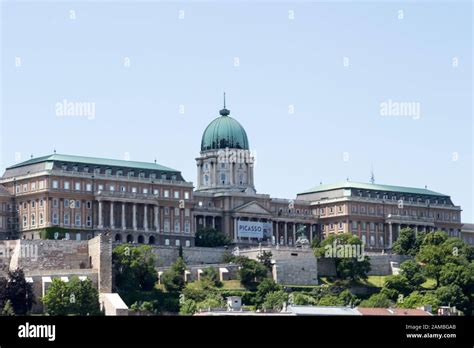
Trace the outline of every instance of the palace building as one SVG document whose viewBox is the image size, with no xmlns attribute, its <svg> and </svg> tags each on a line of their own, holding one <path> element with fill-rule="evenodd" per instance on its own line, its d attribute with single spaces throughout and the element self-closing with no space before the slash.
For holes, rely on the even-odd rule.
<svg viewBox="0 0 474 348">
<path fill-rule="evenodd" d="M 233 118 L 225 106 L 203 132 L 200 155 L 196 158 L 197 170 L 196 184 L 184 180 L 180 171 L 154 163 L 150 163 L 56 154 L 31 159 L 8 167 L 0 180 L 0 239 L 20 238 L 35 239 L 44 238 L 89 239 L 104 231 L 112 233 L 114 242 L 122 242 L 182 246 L 195 246 L 195 232 L 205 228 L 212 228 L 226 233 L 237 246 L 260 243 L 287 246 L 300 246 L 335 233 L 351 232 L 358 235 L 369 249 L 376 251 L 390 249 L 403 227 L 412 227 L 417 231 L 444 230 L 453 236 L 461 236 L 461 208 L 454 205 L 450 197 L 430 190 L 366 183 L 345 182 L 331 185 L 322 185 L 297 194 L 295 199 L 272 198 L 267 194 L 257 193 L 254 178 L 254 160 L 245 129 Z M 57 231 L 51 236 L 47 231 Z"/>
</svg>

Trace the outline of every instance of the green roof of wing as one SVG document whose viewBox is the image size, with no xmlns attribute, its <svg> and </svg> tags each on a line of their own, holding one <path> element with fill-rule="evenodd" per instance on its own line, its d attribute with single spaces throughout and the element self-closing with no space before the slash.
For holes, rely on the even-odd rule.
<svg viewBox="0 0 474 348">
<path fill-rule="evenodd" d="M 50 162 L 54 161 L 59 162 L 65 162 L 79 164 L 84 164 L 108 166 L 132 168 L 140 169 L 153 170 L 172 172 L 178 172 L 180 171 L 155 163 L 122 160 L 98 158 L 94 157 L 77 156 L 73 155 L 55 154 L 34 158 L 9 167 L 7 169 L 16 168 L 38 163 L 45 162 Z"/>
<path fill-rule="evenodd" d="M 426 189 L 422 189 L 409 187 L 386 185 L 354 182 L 346 181 L 347 182 L 342 182 L 331 184 L 320 185 L 311 189 L 309 189 L 298 194 L 304 194 L 320 192 L 334 190 L 344 188 L 351 188 L 365 190 L 373 190 L 389 192 L 395 192 L 413 194 L 442 196 L 449 197 L 449 196 L 436 192 Z"/>
</svg>

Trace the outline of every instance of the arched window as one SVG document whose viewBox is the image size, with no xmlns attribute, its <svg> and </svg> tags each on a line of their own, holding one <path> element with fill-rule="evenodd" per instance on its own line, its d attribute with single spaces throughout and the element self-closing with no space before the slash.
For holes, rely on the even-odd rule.
<svg viewBox="0 0 474 348">
<path fill-rule="evenodd" d="M 138 243 L 143 244 L 144 242 L 144 237 L 141 235 L 139 235 L 138 238 Z"/>
<path fill-rule="evenodd" d="M 116 234 L 115 237 L 115 241 L 117 242 L 121 242 L 122 240 L 122 235 L 120 234 Z"/>
<path fill-rule="evenodd" d="M 127 240 L 126 238 L 127 243 L 133 243 L 134 240 L 132 235 L 130 234 L 128 235 L 127 236 Z"/>
<path fill-rule="evenodd" d="M 155 245 L 155 237 L 154 236 L 150 236 L 149 239 L 149 244 L 153 245 L 154 243 Z"/>
<path fill-rule="evenodd" d="M 226 175 L 223 173 L 221 173 L 220 180 L 221 178 L 221 183 L 224 184 L 226 183 Z"/>
</svg>

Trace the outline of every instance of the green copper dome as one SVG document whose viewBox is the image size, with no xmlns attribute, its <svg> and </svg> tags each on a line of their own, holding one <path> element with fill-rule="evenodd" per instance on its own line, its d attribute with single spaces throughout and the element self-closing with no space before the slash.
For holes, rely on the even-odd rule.
<svg viewBox="0 0 474 348">
<path fill-rule="evenodd" d="M 214 120 L 208 125 L 203 134 L 201 144 L 201 151 L 230 148 L 243 149 L 248 150 L 249 147 L 247 135 L 244 128 L 236 120 L 231 117 L 229 117 L 230 111 L 225 108 L 219 111 L 221 116 Z"/>
</svg>

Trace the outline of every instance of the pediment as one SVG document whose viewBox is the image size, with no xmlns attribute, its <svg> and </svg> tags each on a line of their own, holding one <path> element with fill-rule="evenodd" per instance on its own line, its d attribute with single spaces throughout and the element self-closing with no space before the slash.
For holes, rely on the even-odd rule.
<svg viewBox="0 0 474 348">
<path fill-rule="evenodd" d="M 234 209 L 234 211 L 239 213 L 256 214 L 272 215 L 272 213 L 257 202 L 253 201 L 242 205 Z"/>
</svg>

